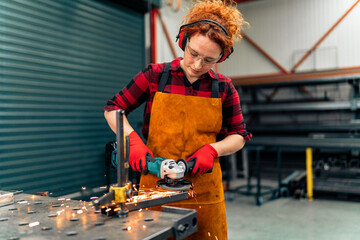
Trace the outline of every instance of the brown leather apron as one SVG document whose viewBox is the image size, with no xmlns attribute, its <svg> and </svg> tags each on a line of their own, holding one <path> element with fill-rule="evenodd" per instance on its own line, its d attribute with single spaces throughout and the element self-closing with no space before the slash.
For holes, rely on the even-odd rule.
<svg viewBox="0 0 360 240">
<path fill-rule="evenodd" d="M 169 72 L 170 64 L 168 63 L 165 68 L 164 72 L 160 81 L 158 90 L 155 94 L 152 106 L 147 146 L 153 152 L 155 157 L 163 157 L 176 160 L 180 158 L 186 159 L 207 143 L 211 143 L 216 142 L 216 135 L 220 131 L 222 124 L 222 103 L 219 97 L 218 80 L 214 78 L 212 86 L 212 98 L 163 93 L 163 90 L 169 77 Z M 190 195 L 189 199 L 173 203 L 166 205 L 195 209 L 198 215 L 198 232 L 185 239 L 217 239 L 222 240 L 227 239 L 227 232 L 226 215 L 222 180 L 222 176 L 219 159 L 215 159 L 212 173 L 209 173 L 187 177 L 193 184 L 193 190 L 189 190 Z M 159 179 L 154 174 L 141 175 L 140 188 L 147 189 L 156 187 L 156 183 Z"/>
</svg>

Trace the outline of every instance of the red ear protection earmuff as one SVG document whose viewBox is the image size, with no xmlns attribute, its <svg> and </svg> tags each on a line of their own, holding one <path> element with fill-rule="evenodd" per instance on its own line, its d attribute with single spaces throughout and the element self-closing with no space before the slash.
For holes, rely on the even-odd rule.
<svg viewBox="0 0 360 240">
<path fill-rule="evenodd" d="M 210 19 L 202 19 L 188 24 L 182 25 L 179 30 L 179 32 L 176 38 L 176 41 L 178 41 L 178 44 L 180 48 L 184 51 L 185 49 L 188 37 L 186 35 L 186 27 L 191 26 L 195 24 L 203 22 L 207 23 L 211 23 L 216 25 L 221 28 L 224 33 L 228 36 L 230 36 L 229 35 L 226 29 L 219 23 Z M 218 63 L 222 62 L 228 58 L 231 54 L 233 52 L 233 48 L 231 47 L 230 51 L 228 51 L 224 53 L 222 53 L 220 58 L 218 61 Z"/>
</svg>

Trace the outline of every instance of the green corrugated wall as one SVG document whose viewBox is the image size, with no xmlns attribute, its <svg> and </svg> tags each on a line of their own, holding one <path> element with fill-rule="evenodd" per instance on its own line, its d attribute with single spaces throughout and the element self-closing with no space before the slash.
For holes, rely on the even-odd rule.
<svg viewBox="0 0 360 240">
<path fill-rule="evenodd" d="M 133 75 L 144 67 L 144 15 L 119 6 L 108 5 L 104 2 L 91 0 L 0 0 L 0 190 L 23 190 L 30 193 L 45 191 L 52 192 L 54 196 L 80 191 L 82 187 L 92 188 L 105 185 L 104 166 L 104 151 L 106 142 L 115 140 L 115 136 L 109 129 L 103 115 L 103 108 L 107 100 L 129 82 Z M 136 128 L 142 121 L 142 109 L 130 114 L 130 120 Z"/>
</svg>

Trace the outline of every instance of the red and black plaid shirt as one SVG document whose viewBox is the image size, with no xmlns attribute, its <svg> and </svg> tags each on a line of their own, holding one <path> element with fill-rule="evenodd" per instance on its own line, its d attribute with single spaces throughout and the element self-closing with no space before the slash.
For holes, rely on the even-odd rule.
<svg viewBox="0 0 360 240">
<path fill-rule="evenodd" d="M 109 100 L 104 108 L 105 112 L 113 110 L 122 109 L 128 114 L 146 101 L 143 123 L 143 135 L 147 140 L 151 112 L 151 108 L 154 96 L 158 89 L 160 78 L 165 66 L 165 63 L 161 64 L 151 64 L 145 69 L 137 74 L 127 86 L 125 87 L 110 100 Z M 246 129 L 240 106 L 240 100 L 237 92 L 230 79 L 218 73 L 219 83 L 219 95 L 222 101 L 223 126 L 218 135 L 218 140 L 222 139 L 228 135 L 233 134 L 241 134 L 248 142 L 252 136 Z M 212 83 L 212 79 L 217 79 L 212 71 L 202 75 L 200 79 L 191 84 L 187 79 L 183 71 L 180 66 L 180 62 L 181 58 L 177 58 L 171 63 L 169 80 L 165 87 L 164 92 L 189 96 L 211 97 Z"/>
</svg>

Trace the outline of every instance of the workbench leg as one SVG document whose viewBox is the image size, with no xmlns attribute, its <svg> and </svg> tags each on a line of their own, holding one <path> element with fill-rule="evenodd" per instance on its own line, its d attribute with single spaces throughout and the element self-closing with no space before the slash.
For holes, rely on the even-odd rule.
<svg viewBox="0 0 360 240">
<path fill-rule="evenodd" d="M 224 158 L 226 173 L 226 190 L 224 191 L 228 191 L 230 188 L 230 182 L 232 178 L 231 171 L 232 167 L 234 167 L 230 162 L 230 158 L 227 156 L 222 157 Z"/>
<path fill-rule="evenodd" d="M 246 175 L 247 179 L 247 185 L 246 194 L 250 195 L 251 193 L 251 176 L 252 176 L 251 172 L 250 163 L 250 159 L 249 155 L 250 151 L 246 148 L 243 148 L 242 152 L 243 160 L 243 170 Z"/>
<path fill-rule="evenodd" d="M 263 201 L 261 194 L 261 172 L 260 155 L 260 150 L 258 149 L 256 149 L 256 162 L 257 180 L 257 188 L 256 199 L 256 203 L 258 206 L 262 205 Z"/>
<path fill-rule="evenodd" d="M 279 147 L 277 150 L 277 162 L 278 178 L 278 192 L 279 196 L 283 196 L 282 189 L 281 189 L 282 173 L 282 149 Z"/>
</svg>

